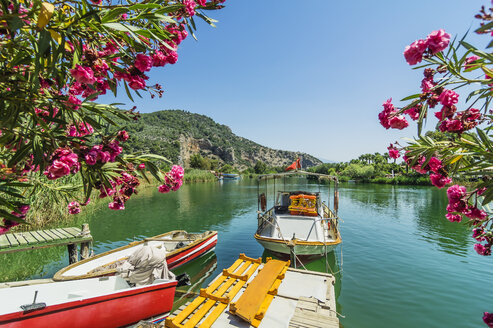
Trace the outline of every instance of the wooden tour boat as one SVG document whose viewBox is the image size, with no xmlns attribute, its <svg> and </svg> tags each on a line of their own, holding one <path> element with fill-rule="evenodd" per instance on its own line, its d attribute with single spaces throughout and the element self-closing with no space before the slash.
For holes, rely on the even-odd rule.
<svg viewBox="0 0 493 328">
<path fill-rule="evenodd" d="M 258 177 L 258 184 L 262 181 L 274 180 L 274 189 L 275 199 L 274 206 L 267 210 L 267 202 L 265 193 L 259 194 L 258 228 L 254 237 L 263 247 L 277 255 L 304 258 L 312 258 L 321 256 L 335 249 L 336 246 L 342 242 L 339 229 L 339 223 L 337 214 L 338 200 L 337 177 L 322 174 L 300 171 L 293 171 L 284 173 L 262 175 Z M 288 191 L 284 190 L 275 192 L 275 179 L 279 179 L 294 175 L 314 176 L 320 179 L 326 179 L 333 183 L 335 187 L 334 196 L 334 212 L 330 209 L 326 203 L 322 201 L 320 192 L 296 191 Z"/>
<path fill-rule="evenodd" d="M 126 280 L 118 276 L 113 276 L 71 281 L 55 282 L 14 287 L 0 289 L 0 297 L 2 305 L 0 309 L 0 326 L 11 328 L 25 328 L 29 327 L 44 328 L 70 327 L 75 328 L 98 327 L 98 328 L 127 326 L 140 320 L 171 311 L 177 284 L 177 280 L 157 279 L 151 284 L 137 287 L 130 287 Z"/>
<path fill-rule="evenodd" d="M 123 262 L 137 249 L 144 244 L 157 247 L 165 247 L 167 251 L 166 258 L 167 265 L 170 270 L 174 269 L 214 249 L 217 243 L 217 231 L 209 231 L 202 233 L 188 233 L 182 230 L 176 230 L 139 241 L 132 242 L 125 246 L 108 251 L 70 265 L 55 273 L 53 280 L 60 281 L 92 278 L 97 277 L 114 275 L 119 264 Z"/>
</svg>

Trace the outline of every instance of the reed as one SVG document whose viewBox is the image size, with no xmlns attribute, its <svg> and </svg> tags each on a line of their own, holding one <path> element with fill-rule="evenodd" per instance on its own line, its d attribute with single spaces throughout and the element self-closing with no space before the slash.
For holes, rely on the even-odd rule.
<svg viewBox="0 0 493 328">
<path fill-rule="evenodd" d="M 207 170 L 193 169 L 187 169 L 184 176 L 184 182 L 186 183 L 201 182 L 210 182 L 215 181 L 218 179 L 217 178 L 214 174 Z"/>
</svg>

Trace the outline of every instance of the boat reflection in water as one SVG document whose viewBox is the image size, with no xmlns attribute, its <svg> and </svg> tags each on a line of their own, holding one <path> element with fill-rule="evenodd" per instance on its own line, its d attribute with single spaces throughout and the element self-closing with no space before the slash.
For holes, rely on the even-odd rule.
<svg viewBox="0 0 493 328">
<path fill-rule="evenodd" d="M 215 253 L 213 251 L 172 271 L 177 275 L 184 273 L 187 273 L 190 277 L 190 286 L 181 286 L 176 289 L 174 302 L 173 305 L 173 311 L 188 302 L 194 299 L 198 294 L 200 289 L 206 280 L 210 277 L 217 267 L 217 258 Z"/>
</svg>

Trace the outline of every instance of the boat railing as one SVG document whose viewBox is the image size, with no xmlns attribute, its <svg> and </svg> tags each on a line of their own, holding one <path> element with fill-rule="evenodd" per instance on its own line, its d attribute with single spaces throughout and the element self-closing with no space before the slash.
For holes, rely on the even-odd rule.
<svg viewBox="0 0 493 328">
<path fill-rule="evenodd" d="M 267 223 L 268 223 L 270 218 L 272 218 L 272 215 L 274 211 L 274 208 L 272 208 L 267 211 L 262 213 L 260 213 L 258 215 L 258 227 L 257 232 L 260 233 L 264 228 Z"/>
</svg>

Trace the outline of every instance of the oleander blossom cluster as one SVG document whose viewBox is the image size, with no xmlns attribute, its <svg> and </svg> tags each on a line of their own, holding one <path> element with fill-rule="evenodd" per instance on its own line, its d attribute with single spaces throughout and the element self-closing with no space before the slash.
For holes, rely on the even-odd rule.
<svg viewBox="0 0 493 328">
<path fill-rule="evenodd" d="M 419 173 L 424 174 L 429 174 L 429 177 L 432 184 L 438 188 L 442 189 L 446 185 L 452 183 L 452 179 L 448 175 L 440 159 L 434 156 L 430 157 L 429 161 L 423 156 L 418 156 L 417 158 L 409 157 L 407 152 L 403 157 L 404 161 L 414 170 Z"/>
<path fill-rule="evenodd" d="M 10 230 L 11 228 L 16 226 L 19 225 L 19 222 L 12 220 L 6 219 L 2 219 L 2 225 L 0 225 L 0 234 L 3 234 Z M 25 219 L 26 215 L 30 208 L 30 206 L 28 205 L 20 205 L 16 210 L 11 212 L 12 215 L 20 219 Z"/>
<path fill-rule="evenodd" d="M 470 223 L 473 227 L 473 238 L 480 242 L 475 244 L 474 248 L 479 255 L 491 255 L 491 247 L 493 243 L 493 237 L 485 230 L 485 226 L 488 222 L 488 215 L 485 211 L 470 203 L 471 198 L 481 196 L 485 191 L 485 189 L 477 189 L 468 193 L 466 187 L 458 185 L 453 185 L 447 189 L 447 195 L 449 202 L 447 206 L 447 211 L 446 218 L 452 222 L 461 222 L 464 216 L 468 218 Z"/>
<path fill-rule="evenodd" d="M 404 56 L 409 65 L 414 65 L 422 61 L 423 57 L 430 57 L 446 49 L 449 44 L 450 40 L 450 35 L 442 29 L 440 29 L 429 34 L 426 39 L 417 40 L 405 48 L 404 52 Z"/>
<path fill-rule="evenodd" d="M 167 193 L 171 191 L 176 191 L 181 187 L 183 183 L 184 171 L 182 167 L 177 165 L 174 165 L 169 172 L 165 173 L 164 184 L 158 186 L 158 191 L 161 193 Z"/>
<path fill-rule="evenodd" d="M 392 144 L 391 143 L 389 147 L 387 147 L 389 156 L 391 158 L 396 159 L 400 157 L 400 153 L 398 149 Z"/>
</svg>

